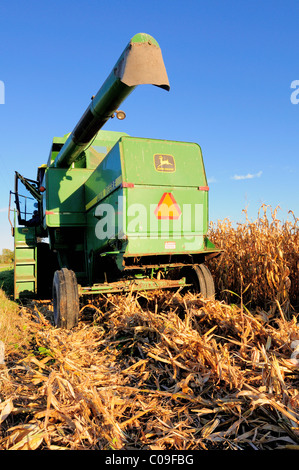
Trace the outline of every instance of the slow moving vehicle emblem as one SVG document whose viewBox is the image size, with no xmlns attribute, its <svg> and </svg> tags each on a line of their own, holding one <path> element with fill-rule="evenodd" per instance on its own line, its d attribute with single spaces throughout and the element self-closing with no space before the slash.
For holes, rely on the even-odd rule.
<svg viewBox="0 0 299 470">
<path fill-rule="evenodd" d="M 157 206 L 154 213 L 158 219 L 179 219 L 181 215 L 181 210 L 172 194 L 168 192 L 164 193 Z"/>
</svg>

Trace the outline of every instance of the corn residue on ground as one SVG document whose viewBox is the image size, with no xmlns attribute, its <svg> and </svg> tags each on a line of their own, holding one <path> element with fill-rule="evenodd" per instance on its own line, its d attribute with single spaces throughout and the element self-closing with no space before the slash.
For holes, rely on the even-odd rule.
<svg viewBox="0 0 299 470">
<path fill-rule="evenodd" d="M 218 301 L 205 301 L 198 295 L 162 292 L 143 295 L 112 296 L 82 307 L 81 321 L 75 330 L 58 330 L 51 325 L 51 309 L 49 304 L 36 302 L 21 309 L 23 321 L 34 334 L 34 341 L 29 352 L 25 357 L 12 356 L 1 370 L 0 449 L 249 449 L 299 448 L 299 363 L 294 352 L 299 339 L 299 331 L 295 317 L 289 321 L 281 314 L 280 318 L 268 316 L 265 312 L 256 315 Z"/>
<path fill-rule="evenodd" d="M 254 223 L 248 220 L 234 228 L 228 220 L 211 224 L 210 239 L 223 249 L 223 256 L 209 263 L 215 279 L 218 300 L 205 300 L 198 294 L 162 291 L 143 294 L 113 295 L 91 299 L 82 308 L 78 327 L 68 330 L 53 328 L 51 302 L 32 301 L 16 310 L 15 304 L 9 301 L 2 292 L 0 299 L 0 332 L 6 348 L 4 364 L 0 365 L 0 450 L 49 449 L 100 449 L 193 450 L 197 449 L 246 450 L 299 449 L 299 327 L 298 322 L 299 280 L 298 276 L 299 256 L 298 219 L 282 223 L 277 218 L 277 210 L 271 211 L 272 219 L 267 216 L 268 207 L 264 206 L 262 214 Z"/>
</svg>

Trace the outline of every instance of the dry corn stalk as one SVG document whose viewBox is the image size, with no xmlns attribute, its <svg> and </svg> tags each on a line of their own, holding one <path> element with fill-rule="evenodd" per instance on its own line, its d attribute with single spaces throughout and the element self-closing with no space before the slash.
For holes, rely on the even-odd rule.
<svg viewBox="0 0 299 470">
<path fill-rule="evenodd" d="M 293 448 L 299 445 L 299 370 L 295 363 L 290 362 L 293 342 L 299 340 L 299 332 L 295 317 L 291 320 L 258 316 L 218 301 L 206 301 L 199 296 L 155 292 L 142 297 L 138 295 L 114 296 L 99 300 L 88 308 L 84 307 L 78 327 L 71 331 L 54 329 L 50 322 L 36 323 L 36 316 L 30 314 L 34 309 L 27 308 L 27 328 L 34 332 L 36 344 L 28 355 L 6 360 L 6 367 L 0 371 L 0 409 L 2 424 L 0 432 L 0 449 L 187 449 L 271 449 L 288 446 Z M 44 305 L 35 302 L 35 306 L 50 318 L 51 314 Z M 94 322 L 90 321 L 93 308 L 96 315 Z"/>
<path fill-rule="evenodd" d="M 226 219 L 211 224 L 209 237 L 216 245 L 224 250 L 223 255 L 211 263 L 211 267 L 215 276 L 219 294 L 226 301 L 241 301 L 253 308 L 258 306 L 267 310 L 272 309 L 273 314 L 277 309 L 275 301 L 277 300 L 285 313 L 291 313 L 291 306 L 297 306 L 299 301 L 299 240 L 298 221 L 293 212 L 289 211 L 294 220 L 282 222 L 277 217 L 279 206 L 273 210 L 270 206 L 262 205 L 258 214 L 258 218 L 253 222 L 249 220 L 246 209 L 244 211 L 246 218 L 245 223 L 239 224 L 235 228 L 230 220 Z M 271 217 L 267 216 L 270 209 Z"/>
</svg>

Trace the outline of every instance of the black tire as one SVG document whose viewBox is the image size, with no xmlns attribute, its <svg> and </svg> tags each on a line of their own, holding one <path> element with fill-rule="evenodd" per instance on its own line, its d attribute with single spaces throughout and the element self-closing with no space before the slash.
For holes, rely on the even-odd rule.
<svg viewBox="0 0 299 470">
<path fill-rule="evenodd" d="M 77 280 L 74 272 L 65 268 L 61 268 L 63 269 L 55 271 L 53 281 L 53 297 L 54 319 L 54 325 L 60 328 L 70 329 L 78 325 L 79 313 L 79 300 Z"/>
<path fill-rule="evenodd" d="M 208 268 L 203 264 L 199 264 L 192 267 L 184 268 L 182 273 L 186 278 L 187 284 L 192 284 L 192 287 L 188 289 L 196 293 L 201 293 L 205 299 L 215 299 L 215 287 L 213 278 Z"/>
</svg>

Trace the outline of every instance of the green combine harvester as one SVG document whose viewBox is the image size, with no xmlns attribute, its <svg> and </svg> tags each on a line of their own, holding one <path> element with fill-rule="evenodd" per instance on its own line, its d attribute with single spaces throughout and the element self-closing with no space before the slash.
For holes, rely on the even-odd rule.
<svg viewBox="0 0 299 470">
<path fill-rule="evenodd" d="M 15 299 L 23 297 L 49 295 L 52 289 L 55 325 L 70 329 L 78 324 L 80 297 L 85 295 L 128 292 L 155 289 L 192 288 L 209 298 L 214 296 L 214 282 L 205 262 L 221 253 L 208 239 L 208 187 L 200 145 L 195 143 L 150 139 L 130 136 L 124 133 L 101 130 L 105 123 L 115 116 L 122 120 L 126 114 L 118 108 L 137 85 L 151 84 L 166 90 L 170 89 L 160 47 L 153 37 L 142 33 L 134 36 L 125 49 L 106 80 L 71 133 L 53 140 L 48 161 L 37 169 L 37 180 L 31 180 L 15 172 L 15 191 L 10 193 L 15 198 L 14 223 L 11 223 L 15 249 L 14 290 Z M 30 212 L 27 204 L 30 198 L 35 202 L 35 210 Z"/>
</svg>

